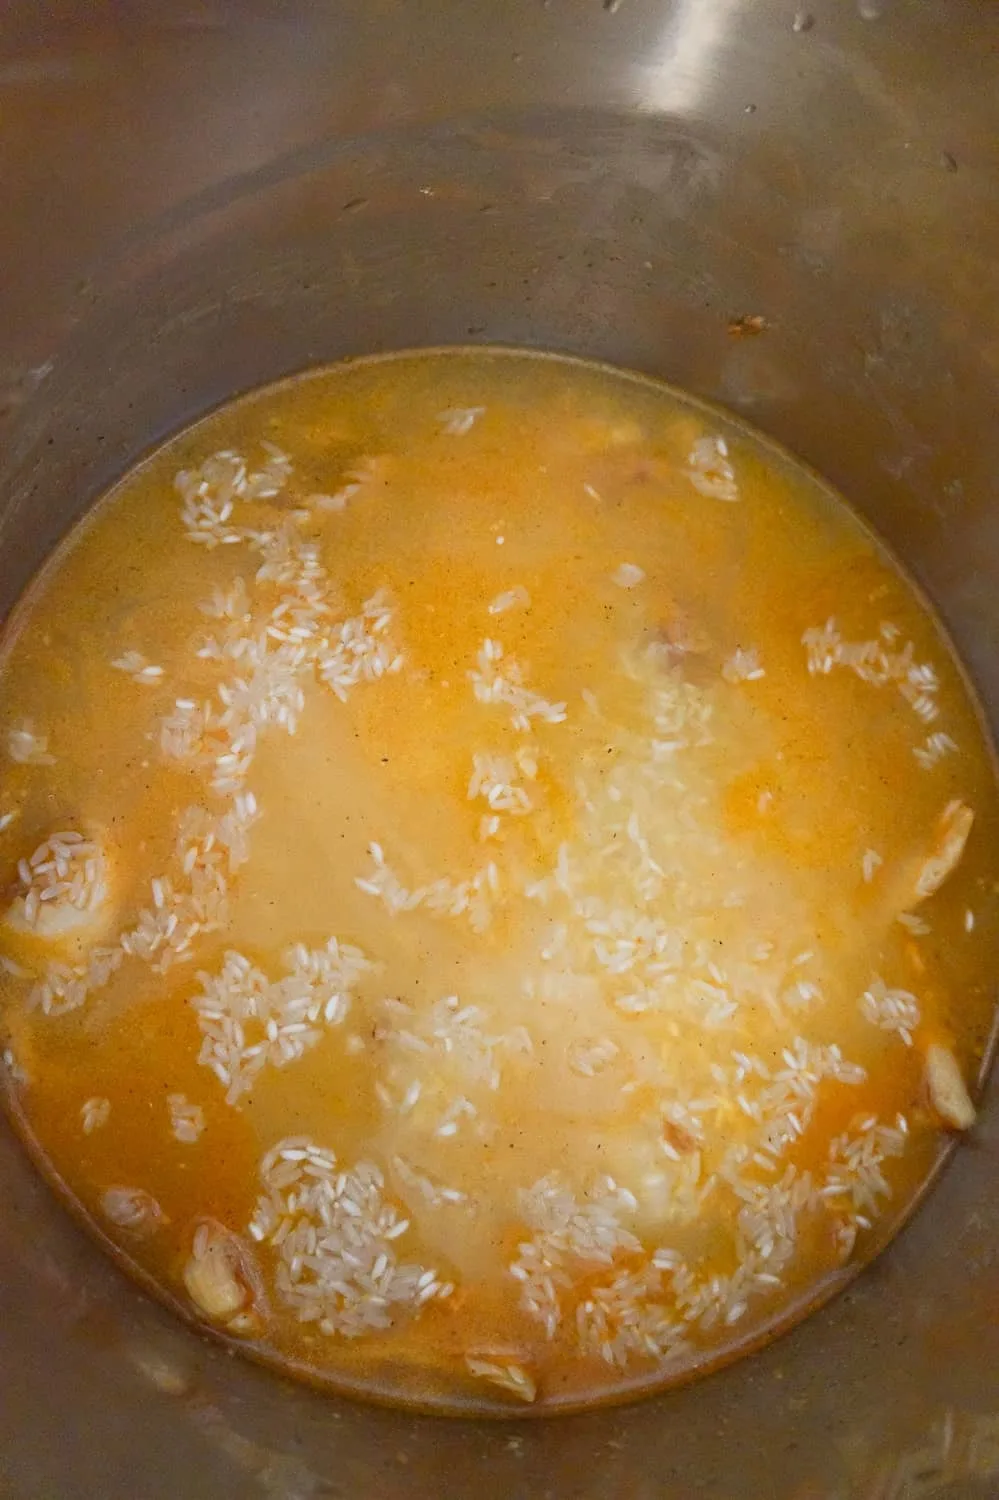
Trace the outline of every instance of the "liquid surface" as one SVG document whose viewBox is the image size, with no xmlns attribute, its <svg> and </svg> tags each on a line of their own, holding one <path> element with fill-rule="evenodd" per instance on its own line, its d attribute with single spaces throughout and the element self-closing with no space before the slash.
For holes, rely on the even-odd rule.
<svg viewBox="0 0 999 1500">
<path fill-rule="evenodd" d="M 912 1203 L 951 1129 L 966 1129 L 992 1021 L 999 821 L 991 760 L 974 707 L 939 629 L 907 582 L 842 503 L 747 432 L 655 385 L 576 362 L 504 352 L 445 351 L 335 367 L 244 397 L 163 447 L 116 488 L 53 561 L 11 622 L 2 672 L 0 1043 L 11 1110 L 38 1157 L 122 1256 L 193 1317 L 293 1371 L 381 1398 L 469 1408 L 580 1405 L 676 1380 L 755 1343 L 804 1312 L 878 1248 Z"/>
</svg>

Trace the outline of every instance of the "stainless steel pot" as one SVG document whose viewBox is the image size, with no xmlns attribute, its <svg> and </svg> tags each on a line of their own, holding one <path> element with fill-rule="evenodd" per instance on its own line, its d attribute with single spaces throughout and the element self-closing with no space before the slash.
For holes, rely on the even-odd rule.
<svg viewBox="0 0 999 1500">
<path fill-rule="evenodd" d="M 0 194 L 4 272 L 0 288 L 0 609 L 6 609 L 54 542 L 102 488 L 156 439 L 230 394 L 320 359 L 414 344 L 491 340 L 567 349 L 653 372 L 734 409 L 790 446 L 843 489 L 896 548 L 944 614 L 994 719 L 999 718 L 999 9 L 978 0 L 664 0 L 49 0 L 9 0 L 0 23 Z M 368 1410 L 295 1388 L 199 1339 L 129 1285 L 63 1214 L 0 1126 L 0 1494 L 20 1500 L 225 1500 L 229 1497 L 559 1500 L 896 1500 L 999 1495 L 999 1103 L 994 1089 L 980 1128 L 901 1239 L 847 1293 L 767 1351 L 690 1389 L 639 1406 L 543 1423 L 473 1424 Z M 766 321 L 756 336 L 729 326 L 750 314 Z"/>
</svg>

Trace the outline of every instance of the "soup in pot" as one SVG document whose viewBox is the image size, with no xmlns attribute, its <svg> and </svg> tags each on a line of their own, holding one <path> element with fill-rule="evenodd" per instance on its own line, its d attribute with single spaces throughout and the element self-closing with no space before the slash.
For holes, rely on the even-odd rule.
<svg viewBox="0 0 999 1500">
<path fill-rule="evenodd" d="M 509 350 L 412 353 L 325 368 L 242 397 L 170 441 L 124 478 L 65 543 L 9 622 L 0 674 L 4 768 L 0 803 L 0 1045 L 11 1112 L 36 1157 L 124 1261 L 190 1316 L 295 1374 L 382 1399 L 461 1409 L 579 1406 L 675 1382 L 750 1347 L 807 1311 L 883 1243 L 919 1194 L 951 1133 L 968 1129 L 994 1014 L 999 816 L 992 758 L 972 696 L 939 626 L 891 558 L 825 485 L 738 424 L 664 387 L 602 367 Z"/>
</svg>

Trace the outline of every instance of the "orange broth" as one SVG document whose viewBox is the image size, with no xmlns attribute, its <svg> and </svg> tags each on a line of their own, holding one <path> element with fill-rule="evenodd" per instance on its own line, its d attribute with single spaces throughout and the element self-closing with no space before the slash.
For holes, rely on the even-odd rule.
<svg viewBox="0 0 999 1500">
<path fill-rule="evenodd" d="M 884 549 L 822 483 L 739 424 L 655 383 L 568 359 L 470 349 L 390 356 L 317 370 L 234 401 L 168 442 L 122 480 L 57 553 L 9 623 L 0 676 L 6 759 L 0 805 L 0 1028 L 10 1109 L 34 1152 L 119 1255 L 200 1323 L 299 1375 L 378 1398 L 471 1411 L 578 1406 L 672 1383 L 753 1345 L 809 1308 L 880 1246 L 911 1205 L 971 1101 L 993 1025 L 999 813 L 993 764 L 977 708 L 940 627 Z"/>
</svg>

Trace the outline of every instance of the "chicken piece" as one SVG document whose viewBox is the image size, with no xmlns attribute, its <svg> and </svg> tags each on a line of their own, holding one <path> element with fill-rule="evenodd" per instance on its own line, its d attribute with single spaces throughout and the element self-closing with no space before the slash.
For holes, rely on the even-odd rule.
<svg viewBox="0 0 999 1500">
<path fill-rule="evenodd" d="M 947 1126 L 960 1131 L 970 1130 L 976 1119 L 976 1111 L 957 1060 L 949 1048 L 939 1043 L 933 1043 L 927 1048 L 925 1064 L 926 1081 L 930 1102 L 935 1112 Z"/>
<path fill-rule="evenodd" d="M 959 863 L 964 851 L 974 819 L 973 810 L 959 800 L 954 800 L 945 807 L 937 822 L 934 842 L 929 854 L 907 859 L 894 873 L 886 884 L 885 894 L 887 920 L 896 920 L 937 892 Z"/>
<path fill-rule="evenodd" d="M 717 672 L 715 643 L 703 624 L 679 603 L 671 603 L 651 635 L 650 650 L 662 664 L 669 668 L 682 668 L 685 677 L 700 686 L 713 680 Z"/>
<path fill-rule="evenodd" d="M 486 1380 L 525 1403 L 531 1403 L 536 1399 L 537 1387 L 535 1380 L 523 1363 L 505 1354 L 499 1355 L 490 1352 L 483 1355 L 470 1354 L 466 1355 L 466 1365 L 470 1374 Z"/>
<path fill-rule="evenodd" d="M 710 635 L 701 623 L 692 617 L 690 613 L 677 604 L 673 609 L 669 618 L 661 625 L 657 634 L 657 639 L 678 657 L 690 655 L 701 656 L 708 654 L 713 648 L 714 644 Z"/>
<path fill-rule="evenodd" d="M 391 478 L 393 466 L 392 460 L 385 455 L 371 456 L 365 455 L 346 465 L 341 486 L 333 494 L 312 494 L 306 503 L 318 510 L 329 512 L 341 512 L 365 493 L 385 487 Z M 449 414 L 455 417 L 470 416 L 471 412 L 459 413 Z"/>
<path fill-rule="evenodd" d="M 938 822 L 937 841 L 934 851 L 921 866 L 915 884 L 915 904 L 936 892 L 956 867 L 962 856 L 973 824 L 974 814 L 970 808 L 959 800 L 954 800 L 946 806 Z"/>
<path fill-rule="evenodd" d="M 108 876 L 105 855 L 98 843 L 75 831 L 53 833 L 18 865 L 19 888 L 2 921 L 11 932 L 32 935 L 47 942 L 57 942 L 83 936 L 96 937 L 104 924 L 108 890 Z"/>
<path fill-rule="evenodd" d="M 145 1238 L 155 1233 L 167 1220 L 158 1202 L 144 1189 L 118 1186 L 107 1188 L 101 1199 L 101 1208 L 108 1221 L 134 1238 Z"/>
<path fill-rule="evenodd" d="M 196 1230 L 191 1254 L 183 1270 L 184 1284 L 197 1311 L 212 1322 L 224 1325 L 231 1331 L 243 1334 L 259 1333 L 260 1322 L 252 1305 L 259 1291 L 258 1278 L 249 1249 L 237 1236 L 216 1221 L 208 1220 L 201 1223 Z"/>
</svg>

